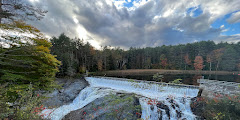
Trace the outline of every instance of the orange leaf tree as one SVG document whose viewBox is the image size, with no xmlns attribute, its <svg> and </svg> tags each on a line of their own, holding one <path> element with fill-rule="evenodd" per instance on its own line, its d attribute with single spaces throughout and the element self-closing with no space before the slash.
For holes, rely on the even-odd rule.
<svg viewBox="0 0 240 120">
<path fill-rule="evenodd" d="M 194 66 L 195 70 L 202 70 L 204 66 L 203 65 L 203 60 L 202 56 L 196 56 L 194 62 Z"/>
</svg>

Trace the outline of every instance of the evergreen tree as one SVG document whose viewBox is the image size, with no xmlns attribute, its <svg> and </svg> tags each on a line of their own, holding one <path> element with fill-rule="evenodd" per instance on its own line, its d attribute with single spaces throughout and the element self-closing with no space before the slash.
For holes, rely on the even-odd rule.
<svg viewBox="0 0 240 120">
<path fill-rule="evenodd" d="M 68 37 L 63 33 L 57 38 L 53 37 L 50 41 L 51 41 L 53 45 L 51 49 L 52 53 L 53 54 L 57 55 L 57 59 L 61 61 L 62 63 L 62 64 L 59 69 L 60 69 L 59 75 L 63 75 L 63 76 L 67 75 L 69 76 L 73 76 L 75 73 L 76 67 L 74 70 L 74 65 L 76 61 L 75 58 L 74 54 L 73 56 L 74 47 L 73 43 L 72 43 L 70 38 Z"/>
<path fill-rule="evenodd" d="M 222 54 L 222 59 L 220 65 L 222 70 L 231 71 L 235 70 L 235 69 L 237 65 L 237 53 L 235 49 L 234 50 L 232 46 L 228 46 L 224 52 L 223 56 Z"/>
</svg>

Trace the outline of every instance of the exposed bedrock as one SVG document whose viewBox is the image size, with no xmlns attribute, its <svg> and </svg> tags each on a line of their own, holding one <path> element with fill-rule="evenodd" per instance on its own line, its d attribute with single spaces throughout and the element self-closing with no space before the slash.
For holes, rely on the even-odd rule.
<svg viewBox="0 0 240 120">
<path fill-rule="evenodd" d="M 63 118 L 63 120 L 84 120 L 88 119 L 97 120 L 114 120 L 127 118 L 132 120 L 136 119 L 141 118 L 141 112 L 136 111 L 135 107 L 140 105 L 139 102 L 138 98 L 136 98 L 134 94 L 126 94 L 118 93 L 115 95 L 108 95 L 104 97 L 99 98 L 95 100 L 81 109 L 80 109 L 73 111 L 72 111 Z M 141 109 L 139 106 L 139 111 L 141 111 Z M 131 101 L 125 101 L 129 99 Z M 113 105 L 112 103 L 117 103 Z"/>
</svg>

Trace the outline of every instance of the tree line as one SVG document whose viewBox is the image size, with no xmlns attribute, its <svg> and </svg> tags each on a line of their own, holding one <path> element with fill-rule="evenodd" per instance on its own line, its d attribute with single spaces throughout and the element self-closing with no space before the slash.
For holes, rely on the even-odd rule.
<svg viewBox="0 0 240 120">
<path fill-rule="evenodd" d="M 77 38 L 73 39 L 70 38 L 64 34 L 62 34 L 58 37 L 54 37 L 50 39 L 53 45 L 51 49 L 52 54 L 57 55 L 58 60 L 62 61 L 62 65 L 58 74 L 59 75 L 66 76 L 64 75 L 72 76 L 77 73 L 84 73 L 86 70 L 94 72 L 97 71 L 116 70 L 133 69 L 161 69 L 184 70 L 198 70 L 221 71 L 234 71 L 240 69 L 240 43 L 232 43 L 222 42 L 217 44 L 212 41 L 204 41 L 192 43 L 166 46 L 166 45 L 155 47 L 138 48 L 134 47 L 129 48 L 129 50 L 125 50 L 118 47 L 114 48 L 108 46 L 102 47 L 101 51 L 96 49 L 88 43 L 84 43 L 83 40 Z"/>
</svg>

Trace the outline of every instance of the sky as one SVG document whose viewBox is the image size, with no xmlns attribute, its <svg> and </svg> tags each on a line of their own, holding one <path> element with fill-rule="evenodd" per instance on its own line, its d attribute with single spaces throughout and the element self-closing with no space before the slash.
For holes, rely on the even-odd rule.
<svg viewBox="0 0 240 120">
<path fill-rule="evenodd" d="M 73 38 L 77 37 L 83 39 L 99 49 L 103 46 L 109 45 L 115 47 L 120 47 L 126 49 L 130 47 L 152 47 L 164 45 L 173 45 L 189 43 L 201 41 L 212 40 L 218 43 L 222 41 L 231 43 L 240 41 L 240 0 L 29 0 L 31 4 L 49 11 L 41 21 L 29 21 L 29 23 L 36 27 L 41 31 L 48 36 L 58 36 L 62 33 L 64 33 L 70 37 Z"/>
</svg>

